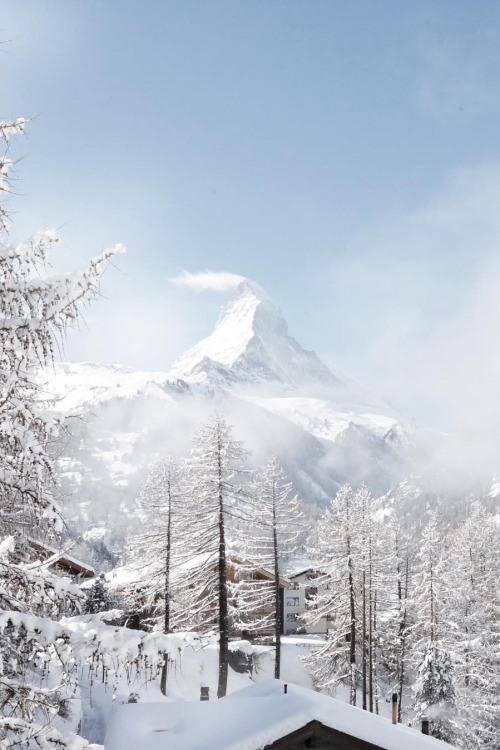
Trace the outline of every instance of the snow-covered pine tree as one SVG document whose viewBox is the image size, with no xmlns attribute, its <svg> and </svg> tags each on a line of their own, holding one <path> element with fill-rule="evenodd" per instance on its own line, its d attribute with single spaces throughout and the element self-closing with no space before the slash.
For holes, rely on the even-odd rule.
<svg viewBox="0 0 500 750">
<path fill-rule="evenodd" d="M 443 640 L 448 650 L 453 652 L 455 660 L 456 715 L 461 745 L 467 750 L 494 749 L 500 744 L 500 712 L 498 708 L 498 698 L 500 691 L 500 540 L 498 517 L 485 511 L 484 506 L 477 502 L 473 504 L 469 517 L 452 533 L 446 574 L 449 582 L 449 595 L 445 604 L 445 620 L 449 625 L 443 635 Z"/>
<path fill-rule="evenodd" d="M 177 531 L 183 522 L 188 522 L 185 511 L 181 510 L 182 485 L 182 464 L 170 456 L 166 456 L 152 466 L 142 487 L 138 503 L 138 509 L 143 525 L 143 531 L 132 538 L 129 547 L 129 552 L 136 574 L 134 578 L 132 598 L 145 614 L 148 624 L 161 628 L 165 634 L 186 624 L 184 611 L 175 600 L 173 593 L 173 571 L 175 563 L 179 561 L 181 552 L 178 546 Z M 168 657 L 166 653 L 161 678 L 161 689 L 164 695 L 167 690 Z"/>
<path fill-rule="evenodd" d="M 383 516 L 378 513 L 378 501 L 372 496 L 367 487 L 363 484 L 356 493 L 354 518 L 358 518 L 358 533 L 353 536 L 353 547 L 358 570 L 357 581 L 358 598 L 361 605 L 360 617 L 361 623 L 362 667 L 362 689 L 363 709 L 378 713 L 380 698 L 380 678 L 385 679 L 385 665 L 383 655 L 383 650 L 390 626 L 390 597 L 388 593 L 389 582 L 394 579 L 394 552 Z"/>
<path fill-rule="evenodd" d="M 381 648 L 386 628 L 388 602 L 387 597 L 387 581 L 394 553 L 386 541 L 385 529 L 377 510 L 377 502 L 364 483 L 353 494 L 350 512 L 350 556 L 354 594 L 353 609 L 356 623 L 355 630 L 356 645 L 359 650 L 359 664 L 361 696 L 363 709 L 378 713 L 379 701 L 379 673 L 381 665 Z"/>
<path fill-rule="evenodd" d="M 448 590 L 445 563 L 446 548 L 444 531 L 436 511 L 430 510 L 427 525 L 424 527 L 414 575 L 411 595 L 413 623 L 411 629 L 411 644 L 413 664 L 418 676 L 413 688 L 415 699 L 415 710 L 418 721 L 425 714 L 429 717 L 431 734 L 444 740 L 452 742 L 454 738 L 455 706 L 454 671 L 450 654 L 446 648 L 444 638 L 448 625 L 444 618 Z"/>
<path fill-rule="evenodd" d="M 34 559 L 28 536 L 51 538 L 62 529 L 61 511 L 53 495 L 54 473 L 50 445 L 60 433 L 62 424 L 49 412 L 43 390 L 43 368 L 52 363 L 57 346 L 63 342 L 67 329 L 79 321 L 80 305 L 95 296 L 101 274 L 108 260 L 124 248 L 117 246 L 105 251 L 85 268 L 73 274 L 51 276 L 47 266 L 49 251 L 58 241 L 55 231 L 50 229 L 38 233 L 25 242 L 15 243 L 11 240 L 8 214 L 4 201 L 0 208 L 0 590 L 0 667 L 0 739 L 3 747 L 27 745 L 31 738 L 42 747 L 75 747 L 85 745 L 84 741 L 67 739 L 51 722 L 68 698 L 68 684 L 63 668 L 67 655 L 67 642 L 53 634 L 51 619 L 78 610 L 81 599 L 79 588 L 53 576 L 47 563 Z M 7 196 L 13 163 L 6 154 L 0 158 L 0 198 Z M 11 136 L 24 133 L 27 120 L 0 123 L 0 137 L 8 146 Z M 48 684 L 40 681 L 50 660 L 59 662 L 62 678 Z"/>
<path fill-rule="evenodd" d="M 194 442 L 186 467 L 186 485 L 189 490 L 182 531 L 177 534 L 182 553 L 179 569 L 179 586 L 176 593 L 184 608 L 185 622 L 192 629 L 207 633 L 217 632 L 219 645 L 218 697 L 223 697 L 227 690 L 230 614 L 230 601 L 228 579 L 228 553 L 230 540 L 234 534 L 235 525 L 234 520 L 245 497 L 238 478 L 243 469 L 243 461 L 246 454 L 241 442 L 234 439 L 231 428 L 220 413 L 215 412 L 208 423 L 202 426 Z"/>
<path fill-rule="evenodd" d="M 371 711 L 373 711 L 373 611 L 375 594 L 374 585 L 374 537 L 372 524 L 371 503 L 371 496 L 365 484 L 363 484 L 355 495 L 354 507 L 357 512 L 358 523 L 357 532 L 353 537 L 353 550 L 357 563 L 358 576 L 357 585 L 358 589 L 360 629 L 358 633 L 361 650 L 361 678 L 362 708 L 367 711 L 369 694 L 370 698 Z"/>
<path fill-rule="evenodd" d="M 456 706 L 456 696 L 454 684 L 454 671 L 450 653 L 434 640 L 428 642 L 425 646 L 414 687 L 415 699 L 415 710 L 420 720 L 424 715 L 429 718 L 432 736 L 447 742 L 453 742 L 455 738 Z"/>
<path fill-rule="evenodd" d="M 411 594 L 414 623 L 412 627 L 412 645 L 414 650 L 421 651 L 422 659 L 427 643 L 441 640 L 444 624 L 441 616 L 445 599 L 446 578 L 444 574 L 445 564 L 444 554 L 445 550 L 445 535 L 436 511 L 432 510 L 428 512 L 428 521 L 423 531 L 416 563 Z"/>
<path fill-rule="evenodd" d="M 411 541 L 415 533 L 411 534 L 403 525 L 399 516 L 392 512 L 388 518 L 382 517 L 377 525 L 376 537 L 378 546 L 382 551 L 378 574 L 378 597 L 380 601 L 380 614 L 377 618 L 377 639 L 379 646 L 377 663 L 384 672 L 394 691 L 398 694 L 398 722 L 402 722 L 405 699 L 405 689 L 409 684 L 409 655 L 410 621 L 409 602 L 411 578 L 413 569 L 414 551 Z"/>
<path fill-rule="evenodd" d="M 140 589 L 141 607 L 146 614 L 147 624 L 162 629 L 164 633 L 169 633 L 172 629 L 181 626 L 182 614 L 175 610 L 172 592 L 172 572 L 176 560 L 175 556 L 178 526 L 186 519 L 181 508 L 182 488 L 182 464 L 170 456 L 166 456 L 151 466 L 141 489 L 137 504 L 137 511 L 142 523 L 142 530 L 130 540 L 128 552 L 132 568 L 135 572 L 133 586 Z"/>
<path fill-rule="evenodd" d="M 83 614 L 94 614 L 106 611 L 111 608 L 111 600 L 109 594 L 108 588 L 104 573 L 101 573 L 93 583 L 88 592 L 86 601 L 84 603 L 82 610 Z"/>
<path fill-rule="evenodd" d="M 298 498 L 292 494 L 292 484 L 287 482 L 283 469 L 274 455 L 256 475 L 250 493 L 252 500 L 252 518 L 248 527 L 245 542 L 245 553 L 251 565 L 270 571 L 273 575 L 272 583 L 244 580 L 240 585 L 240 597 L 244 598 L 246 591 L 247 611 L 258 612 L 270 608 L 269 624 L 273 627 L 275 640 L 275 678 L 280 678 L 281 646 L 281 636 L 283 629 L 283 605 L 281 596 L 280 581 L 284 575 L 287 562 L 297 548 L 298 539 L 303 528 L 301 507 Z M 257 633 L 261 623 L 255 622 Z"/>
<path fill-rule="evenodd" d="M 359 617 L 356 588 L 358 575 L 355 539 L 359 529 L 359 519 L 356 506 L 356 496 L 350 485 L 344 485 L 319 519 L 308 545 L 308 554 L 317 569 L 324 574 L 317 579 L 318 593 L 305 617 L 311 622 L 316 622 L 323 617 L 327 618 L 329 630 L 325 645 L 310 652 L 304 659 L 310 670 L 315 684 L 319 689 L 333 693 L 340 682 L 348 683 L 351 704 L 356 705 L 356 690 L 360 664 Z"/>
</svg>

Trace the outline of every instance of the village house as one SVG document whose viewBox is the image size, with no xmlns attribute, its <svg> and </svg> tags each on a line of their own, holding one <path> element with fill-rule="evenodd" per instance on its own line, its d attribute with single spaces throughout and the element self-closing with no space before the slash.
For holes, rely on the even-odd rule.
<svg viewBox="0 0 500 750">
<path fill-rule="evenodd" d="M 76 579 L 85 579 L 95 577 L 95 572 L 94 568 L 81 561 L 80 561 L 64 552 L 60 551 L 44 542 L 28 538 L 28 543 L 30 547 L 41 562 L 49 562 L 49 566 L 55 571 Z"/>
<path fill-rule="evenodd" d="M 105 750 L 305 750 L 310 747 L 319 750 L 453 750 L 452 746 L 406 726 L 393 724 L 390 720 L 308 689 L 284 683 L 278 680 L 267 680 L 250 686 L 218 700 L 120 704 L 115 707 L 111 716 L 104 744 Z"/>
<path fill-rule="evenodd" d="M 248 561 L 232 555 L 228 561 L 227 577 L 229 581 L 254 580 L 274 586 L 274 573 L 264 568 L 257 568 Z M 286 593 L 290 586 L 290 581 L 280 577 L 279 582 L 280 589 L 279 602 L 282 626 L 282 634 L 285 634 L 285 603 Z M 249 619 L 259 619 L 263 617 L 274 615 L 274 607 L 268 607 L 266 608 L 261 608 L 249 614 Z M 272 625 L 268 630 L 259 630 L 259 636 L 274 636 L 274 628 Z M 252 632 L 243 630 L 241 635 L 245 637 L 252 637 Z"/>
<path fill-rule="evenodd" d="M 318 592 L 318 580 L 322 575 L 321 571 L 310 568 L 306 568 L 289 575 L 290 586 L 285 595 L 283 630 L 283 635 L 308 634 L 326 635 L 328 627 L 327 617 L 321 618 L 318 622 L 306 624 L 304 616 L 309 605 Z"/>
</svg>

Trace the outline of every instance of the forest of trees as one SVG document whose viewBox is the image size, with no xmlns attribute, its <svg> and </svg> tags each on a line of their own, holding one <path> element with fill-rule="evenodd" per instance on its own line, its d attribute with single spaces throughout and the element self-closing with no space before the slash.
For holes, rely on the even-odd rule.
<svg viewBox="0 0 500 750">
<path fill-rule="evenodd" d="M 398 698 L 398 720 L 418 723 L 424 715 L 429 718 L 432 734 L 466 749 L 496 747 L 500 730 L 497 699 L 500 690 L 499 559 L 498 517 L 478 501 L 471 503 L 469 514 L 452 528 L 441 521 L 438 512 L 429 506 L 416 528 L 411 516 L 388 506 L 385 498 L 374 498 L 366 487 L 343 486 L 319 518 L 305 524 L 298 500 L 294 497 L 277 461 L 273 457 L 252 481 L 236 484 L 237 471 L 242 479 L 252 473 L 241 464 L 245 453 L 220 415 L 214 415 L 212 422 L 204 426 L 189 457 L 173 469 L 172 458 L 154 467 L 145 483 L 139 504 L 146 531 L 131 542 L 130 556 L 139 561 L 142 574 L 132 587 L 143 611 L 145 625 L 163 624 L 165 613 L 170 611 L 168 629 L 220 633 L 221 695 L 227 680 L 227 635 L 258 634 L 264 623 L 274 628 L 276 676 L 280 670 L 281 615 L 276 587 L 252 580 L 250 575 L 236 583 L 218 575 L 233 549 L 246 560 L 246 573 L 260 566 L 285 577 L 297 548 L 319 574 L 315 582 L 318 592 L 309 602 L 304 625 L 327 619 L 327 639 L 304 659 L 318 689 L 335 695 L 341 685 L 347 686 L 351 703 L 378 714 L 381 703 L 396 691 Z"/>
<path fill-rule="evenodd" d="M 201 427 L 188 457 L 179 462 L 170 457 L 153 466 L 144 484 L 138 504 L 145 530 L 130 540 L 129 563 L 139 571 L 130 592 L 136 608 L 142 611 L 142 625 L 161 627 L 164 632 L 195 630 L 204 634 L 217 632 L 219 647 L 219 697 L 225 696 L 227 688 L 228 646 L 230 634 L 259 634 L 270 628 L 275 636 L 275 676 L 280 675 L 280 642 L 282 627 L 280 600 L 280 582 L 290 557 L 297 548 L 301 516 L 297 498 L 291 496 L 291 487 L 276 459 L 272 458 L 250 481 L 251 471 L 244 463 L 245 451 L 241 443 L 233 438 L 232 430 L 222 415 L 214 413 L 211 421 Z M 262 567 L 272 573 L 272 580 L 260 580 L 253 574 Z"/>
<path fill-rule="evenodd" d="M 498 516 L 485 510 L 480 502 L 474 502 L 467 517 L 454 528 L 446 527 L 435 510 L 428 508 L 419 533 L 407 519 L 398 516 L 397 508 L 389 513 L 383 499 L 373 498 L 363 485 L 357 492 L 345 485 L 315 525 L 308 544 L 309 554 L 322 574 L 317 583 L 320 590 L 307 616 L 312 622 L 325 615 L 330 623 L 326 643 L 307 657 L 317 688 L 333 693 L 341 682 L 348 686 L 351 704 L 361 703 L 363 709 L 379 712 L 379 703 L 393 691 L 398 694 L 399 720 L 404 706 L 417 723 L 423 715 L 429 717 L 432 735 L 465 748 L 497 748 L 500 729 L 498 698 L 500 691 L 499 563 L 500 541 Z"/>
</svg>

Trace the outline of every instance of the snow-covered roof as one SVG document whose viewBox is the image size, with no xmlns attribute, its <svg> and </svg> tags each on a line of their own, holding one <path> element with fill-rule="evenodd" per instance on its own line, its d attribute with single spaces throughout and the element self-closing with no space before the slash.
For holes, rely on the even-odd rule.
<svg viewBox="0 0 500 750">
<path fill-rule="evenodd" d="M 105 750 L 212 750 L 260 750 L 315 720 L 330 728 L 373 744 L 385 750 L 453 750 L 452 746 L 402 725 L 393 725 L 391 721 L 311 690 L 288 684 L 288 693 L 284 694 L 284 683 L 278 680 L 267 680 L 231 694 L 224 699 L 205 702 L 173 702 L 125 704 L 116 707 L 112 714 L 105 742 Z"/>
<path fill-rule="evenodd" d="M 251 561 L 231 554 L 228 559 L 228 565 L 235 567 L 247 568 L 259 573 L 270 580 L 274 580 L 274 573 L 273 571 L 263 567 L 255 567 Z M 289 588 L 290 586 L 290 581 L 280 575 L 279 580 L 280 587 Z"/>
<path fill-rule="evenodd" d="M 56 565 L 65 568 L 71 573 L 85 577 L 92 577 L 96 574 L 93 567 L 69 555 L 62 551 L 60 551 L 48 544 L 28 537 L 28 542 L 31 547 L 36 550 L 45 553 L 47 556 L 46 562 L 52 565 Z"/>
<path fill-rule="evenodd" d="M 323 572 L 313 567 L 309 567 L 307 568 L 298 570 L 298 571 L 292 573 L 288 576 L 290 580 L 292 580 L 298 577 L 307 573 L 314 573 L 318 575 L 323 575 Z"/>
</svg>

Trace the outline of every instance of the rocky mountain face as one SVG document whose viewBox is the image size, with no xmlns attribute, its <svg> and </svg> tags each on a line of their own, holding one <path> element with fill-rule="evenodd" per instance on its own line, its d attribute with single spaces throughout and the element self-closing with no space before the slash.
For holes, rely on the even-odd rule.
<svg viewBox="0 0 500 750">
<path fill-rule="evenodd" d="M 341 384 L 332 372 L 325 366 L 314 352 L 305 351 L 288 333 L 288 325 L 281 312 L 271 298 L 255 282 L 245 281 L 240 284 L 234 299 L 223 311 L 212 334 L 190 349 L 175 362 L 169 372 L 170 377 L 178 378 L 188 382 L 225 387 L 234 383 L 257 384 L 273 384 L 294 389 L 311 385 L 334 386 Z"/>
<path fill-rule="evenodd" d="M 323 505 L 342 483 L 366 481 L 375 493 L 385 492 L 404 475 L 406 454 L 416 432 L 413 425 L 380 398 L 346 376 L 330 370 L 314 352 L 304 350 L 288 333 L 287 322 L 271 298 L 256 283 L 243 281 L 231 302 L 224 308 L 212 334 L 187 351 L 165 372 L 138 372 L 114 365 L 62 363 L 46 376 L 45 391 L 54 404 L 54 409 L 68 417 L 69 438 L 60 458 L 61 480 L 64 492 L 70 492 L 72 509 L 82 529 L 107 522 L 115 528 L 117 540 L 130 522 L 130 511 L 149 463 L 168 453 L 182 454 L 187 450 L 194 431 L 216 408 L 226 413 L 238 436 L 251 451 L 251 461 L 256 465 L 272 452 L 278 456 L 300 495 L 313 507 Z"/>
</svg>

